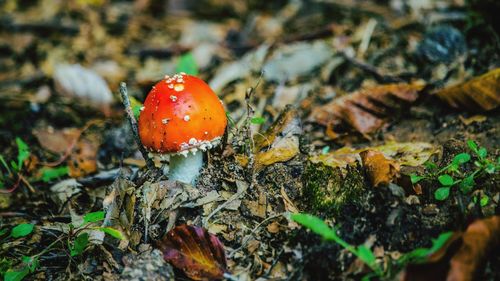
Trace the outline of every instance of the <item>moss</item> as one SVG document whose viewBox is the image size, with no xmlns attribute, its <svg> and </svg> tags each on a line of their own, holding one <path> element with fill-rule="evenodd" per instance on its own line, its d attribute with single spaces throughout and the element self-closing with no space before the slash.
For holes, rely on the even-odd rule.
<svg viewBox="0 0 500 281">
<path fill-rule="evenodd" d="M 333 167 L 321 163 L 314 163 L 310 161 L 306 165 L 305 171 L 302 178 L 303 182 L 305 199 L 307 209 L 315 213 L 321 212 L 325 212 L 329 215 L 335 215 L 347 204 L 359 204 L 364 193 L 364 178 L 357 168 L 349 165 L 345 168 Z"/>
</svg>

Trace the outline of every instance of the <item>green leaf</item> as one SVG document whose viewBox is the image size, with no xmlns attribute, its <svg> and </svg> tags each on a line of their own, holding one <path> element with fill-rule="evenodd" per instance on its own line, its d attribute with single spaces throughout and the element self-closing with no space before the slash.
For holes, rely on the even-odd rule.
<svg viewBox="0 0 500 281">
<path fill-rule="evenodd" d="M 488 163 L 485 168 L 485 171 L 489 174 L 494 174 L 496 170 L 496 168 L 494 164 L 490 163 Z"/>
<path fill-rule="evenodd" d="M 309 229 L 313 232 L 321 236 L 327 240 L 336 240 L 339 238 L 333 229 L 328 226 L 324 221 L 317 217 L 312 215 L 306 214 L 297 213 L 291 215 L 291 219 L 296 222 L 304 226 Z"/>
<path fill-rule="evenodd" d="M 176 67 L 176 72 L 178 73 L 183 72 L 187 74 L 196 76 L 199 72 L 198 71 L 198 67 L 194 57 L 191 52 L 187 52 L 180 57 Z"/>
<path fill-rule="evenodd" d="M 474 177 L 473 175 L 469 175 L 460 182 L 459 186 L 461 191 L 465 194 L 470 192 L 474 186 L 475 184 Z"/>
<path fill-rule="evenodd" d="M 436 164 L 430 161 L 428 161 L 424 163 L 424 165 L 427 169 L 433 171 L 431 170 L 435 170 L 439 167 Z"/>
<path fill-rule="evenodd" d="M 85 250 L 89 242 L 89 234 L 87 233 L 83 233 L 79 235 L 75 240 L 72 247 L 70 249 L 70 255 L 73 257 L 82 254 Z"/>
<path fill-rule="evenodd" d="M 361 260 L 372 268 L 377 266 L 376 263 L 376 258 L 372 251 L 367 247 L 365 245 L 361 245 L 357 247 L 357 252 L 358 256 Z"/>
<path fill-rule="evenodd" d="M 137 100 L 137 99 L 132 96 L 130 96 L 130 100 L 132 111 L 134 115 L 135 119 L 138 119 L 140 115 L 141 110 L 143 106 L 143 104 Z"/>
<path fill-rule="evenodd" d="M 23 256 L 22 258 L 22 262 L 27 266 L 30 271 L 30 272 L 34 272 L 39 265 L 39 261 L 38 258 L 35 257 L 35 258 L 28 256 Z"/>
<path fill-rule="evenodd" d="M 24 161 L 28 158 L 30 154 L 28 146 L 25 142 L 18 137 L 16 137 L 16 143 L 18 147 L 18 152 L 17 161 L 18 159 L 17 165 L 17 169 L 15 170 L 19 171 L 22 167 Z"/>
<path fill-rule="evenodd" d="M 449 196 L 450 191 L 450 187 L 441 187 L 437 189 L 434 194 L 435 199 L 441 201 L 446 200 Z"/>
<path fill-rule="evenodd" d="M 440 183 L 444 186 L 452 186 L 454 184 L 454 180 L 450 175 L 444 174 L 440 176 L 439 175 L 438 179 Z"/>
<path fill-rule="evenodd" d="M 33 231 L 34 227 L 34 224 L 27 223 L 23 223 L 18 225 L 11 230 L 11 234 L 10 234 L 13 238 L 17 238 L 22 237 L 29 235 Z"/>
<path fill-rule="evenodd" d="M 429 248 L 418 248 L 404 255 L 401 260 L 408 262 L 416 263 L 420 263 L 425 262 L 427 257 L 433 254 L 443 247 L 446 243 L 452 236 L 454 232 L 446 232 L 439 235 L 437 239 L 432 239 L 432 246 Z"/>
<path fill-rule="evenodd" d="M 18 270 L 13 270 L 9 269 L 5 274 L 4 277 L 4 281 L 20 281 L 24 279 L 29 273 L 30 272 L 29 268 L 25 266 Z"/>
<path fill-rule="evenodd" d="M 255 117 L 251 118 L 250 122 L 253 124 L 262 124 L 264 123 L 266 119 L 262 117 Z"/>
<path fill-rule="evenodd" d="M 416 184 L 417 183 L 424 178 L 423 176 L 419 176 L 415 174 L 411 174 L 410 177 L 412 184 Z"/>
<path fill-rule="evenodd" d="M 103 220 L 105 215 L 104 211 L 99 211 L 95 212 L 88 213 L 84 216 L 84 220 L 83 224 L 97 222 Z"/>
<path fill-rule="evenodd" d="M 1 154 L 0 156 L 0 163 L 2 164 L 9 174 L 11 174 L 11 171 L 3 156 Z"/>
<path fill-rule="evenodd" d="M 487 148 L 481 147 L 478 151 L 477 153 L 480 158 L 484 158 L 486 157 L 488 153 L 486 149 Z"/>
<path fill-rule="evenodd" d="M 485 195 L 481 197 L 480 202 L 480 206 L 482 207 L 486 207 L 484 206 L 488 205 L 489 201 L 489 197 Z"/>
<path fill-rule="evenodd" d="M 478 151 L 478 147 L 476 143 L 476 142 L 473 141 L 473 140 L 469 140 L 468 139 L 467 144 L 472 151 L 476 152 Z"/>
<path fill-rule="evenodd" d="M 116 229 L 109 227 L 102 227 L 98 229 L 113 237 L 121 240 L 125 239 L 125 237 L 122 232 Z"/>
<path fill-rule="evenodd" d="M 69 171 L 69 170 L 68 166 L 60 166 L 62 167 L 52 168 L 43 168 L 41 171 L 42 175 L 41 176 L 41 180 L 46 183 L 50 182 L 51 181 L 60 177 L 68 175 Z"/>
<path fill-rule="evenodd" d="M 457 164 L 463 164 L 469 162 L 471 158 L 470 154 L 466 153 L 462 153 L 458 154 L 453 158 L 452 163 Z"/>
</svg>

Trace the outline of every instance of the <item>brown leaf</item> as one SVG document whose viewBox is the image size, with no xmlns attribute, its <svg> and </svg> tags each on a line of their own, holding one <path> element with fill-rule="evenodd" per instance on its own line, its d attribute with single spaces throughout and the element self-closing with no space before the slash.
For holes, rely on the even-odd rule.
<svg viewBox="0 0 500 281">
<path fill-rule="evenodd" d="M 500 102 L 500 68 L 496 68 L 480 76 L 474 78 L 466 82 L 443 89 L 436 93 L 438 97 L 450 105 L 450 107 L 467 109 L 475 112 L 482 111 L 489 111 L 499 106 Z"/>
<path fill-rule="evenodd" d="M 50 127 L 42 129 L 37 129 L 33 130 L 33 133 L 42 147 L 47 150 L 56 153 L 64 153 L 79 137 L 81 133 L 81 130 L 76 128 L 69 128 L 58 130 L 57 130 Z"/>
<path fill-rule="evenodd" d="M 497 253 L 500 247 L 500 215 L 476 221 L 469 226 L 464 233 L 455 233 L 452 239 L 440 250 L 428 258 L 427 263 L 409 265 L 402 276 L 401 280 L 408 281 L 431 281 L 435 280 L 466 281 L 479 280 L 481 272 L 484 268 L 485 262 L 490 254 Z"/>
<path fill-rule="evenodd" d="M 395 111 L 401 111 L 405 106 L 414 102 L 418 97 L 418 92 L 424 88 L 423 83 L 417 82 L 409 84 L 400 83 L 396 84 L 380 85 L 360 90 L 348 95 L 340 97 L 325 105 L 315 108 L 311 113 L 310 120 L 331 128 L 330 135 L 340 129 L 340 127 L 348 127 L 353 129 L 364 135 L 370 134 L 375 132 L 388 122 L 394 115 Z"/>
<path fill-rule="evenodd" d="M 384 154 L 380 152 L 371 150 L 366 150 L 360 153 L 363 165 L 367 172 L 369 178 L 372 184 L 372 186 L 377 187 L 381 185 L 386 185 L 396 179 L 399 175 L 400 166 L 396 161 L 385 158 Z"/>
<path fill-rule="evenodd" d="M 79 178 L 97 171 L 97 153 L 99 144 L 86 138 L 79 141 L 73 151 L 70 157 L 68 165 L 69 169 L 69 175 L 75 178 Z"/>
<path fill-rule="evenodd" d="M 216 236 L 209 233 L 204 228 L 200 227 L 185 225 L 180 225 L 169 231 L 163 239 L 156 244 L 162 250 L 165 260 L 181 270 L 190 278 L 194 280 L 215 280 L 222 279 L 224 274 L 227 270 L 227 264 L 223 245 Z"/>
<path fill-rule="evenodd" d="M 297 110 L 287 107 L 280 115 L 271 127 L 263 134 L 257 134 L 254 139 L 255 143 L 255 150 L 256 154 L 255 159 L 255 165 L 257 170 L 262 169 L 260 168 L 279 162 L 284 162 L 289 160 L 299 154 L 299 137 L 302 132 L 301 123 Z"/>
</svg>

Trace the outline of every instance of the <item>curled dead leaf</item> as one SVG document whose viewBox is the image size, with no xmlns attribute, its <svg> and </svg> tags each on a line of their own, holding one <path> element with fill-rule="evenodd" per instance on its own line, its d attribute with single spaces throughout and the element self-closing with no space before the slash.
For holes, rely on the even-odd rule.
<svg viewBox="0 0 500 281">
<path fill-rule="evenodd" d="M 477 112 L 480 111 L 487 111 L 492 110 L 498 107 L 500 103 L 500 68 L 496 68 L 480 76 L 474 78 L 466 82 L 443 89 L 437 92 L 436 95 L 452 107 L 457 108 L 461 108 Z"/>
<path fill-rule="evenodd" d="M 194 280 L 215 280 L 222 279 L 224 274 L 227 270 L 227 264 L 223 245 L 215 235 L 211 234 L 205 229 L 201 227 L 185 225 L 181 225 L 174 228 L 167 233 L 164 238 L 156 244 L 163 252 L 165 260 L 181 270 L 190 278 Z"/>
<path fill-rule="evenodd" d="M 289 160 L 296 156 L 299 152 L 299 137 L 302 133 L 301 122 L 297 110 L 291 107 L 287 107 L 281 114 L 270 128 L 263 134 L 257 134 L 254 139 L 255 143 L 255 150 L 256 154 L 255 159 L 255 165 L 257 170 L 263 167 L 279 162 L 284 162 Z"/>
<path fill-rule="evenodd" d="M 396 84 L 380 85 L 360 90 L 348 95 L 337 98 L 325 105 L 313 109 L 309 118 L 312 121 L 330 128 L 329 135 L 334 137 L 337 131 L 341 131 L 341 128 L 347 127 L 355 130 L 365 136 L 375 132 L 384 126 L 393 117 L 395 112 L 403 110 L 407 106 L 414 102 L 418 97 L 418 93 L 424 88 L 424 84 L 420 82 L 415 82 L 410 84 L 400 83 Z"/>
<path fill-rule="evenodd" d="M 68 165 L 69 169 L 69 175 L 75 178 L 79 178 L 97 171 L 97 155 L 99 144 L 92 140 L 86 138 L 79 141 L 76 145 L 70 157 Z"/>
<path fill-rule="evenodd" d="M 363 165 L 372 184 L 372 186 L 377 187 L 381 185 L 386 185 L 395 180 L 399 175 L 400 165 L 396 161 L 386 158 L 381 152 L 370 150 L 366 150 L 360 153 Z"/>
</svg>

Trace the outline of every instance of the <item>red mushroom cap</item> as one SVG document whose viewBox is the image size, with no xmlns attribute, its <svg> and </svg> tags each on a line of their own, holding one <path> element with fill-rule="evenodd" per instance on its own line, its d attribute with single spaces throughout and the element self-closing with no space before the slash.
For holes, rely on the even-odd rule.
<svg viewBox="0 0 500 281">
<path fill-rule="evenodd" d="M 181 73 L 171 77 L 167 76 L 153 87 L 146 99 L 139 118 L 139 134 L 144 147 L 150 151 L 162 154 L 169 153 L 187 153 L 190 149 L 199 148 L 203 150 L 209 149 L 218 142 L 224 133 L 227 123 L 227 119 L 223 105 L 217 96 L 205 82 L 197 77 Z"/>
</svg>

